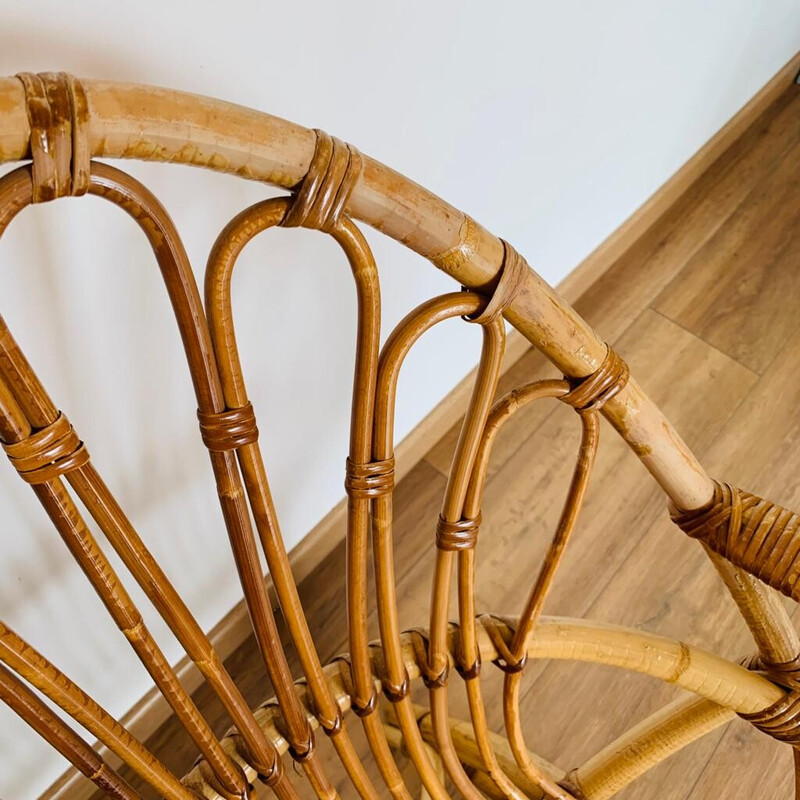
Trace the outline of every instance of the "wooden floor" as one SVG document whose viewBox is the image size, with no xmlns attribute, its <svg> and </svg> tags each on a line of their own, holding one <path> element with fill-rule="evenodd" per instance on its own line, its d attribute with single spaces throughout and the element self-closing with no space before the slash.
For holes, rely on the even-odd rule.
<svg viewBox="0 0 800 800">
<path fill-rule="evenodd" d="M 625 357 L 639 381 L 664 410 L 709 472 L 796 509 L 800 502 L 800 88 L 792 87 L 692 188 L 676 207 L 577 303 L 578 310 Z M 635 457 L 604 422 L 597 465 L 582 519 L 545 611 L 550 614 L 591 617 L 660 632 L 735 658 L 753 651 L 748 633 L 701 548 L 684 537 L 668 520 L 664 498 Z M 556 403 L 546 402 L 521 412 L 507 427 L 496 449 L 486 493 L 478 555 L 479 609 L 517 614 L 553 529 L 568 482 L 579 433 L 575 414 Z M 558 662 L 529 663 L 523 705 L 529 747 L 566 770 L 577 765 L 621 732 L 678 695 L 674 687 L 610 668 Z M 619 796 L 639 800 L 791 798 L 790 751 L 738 720 L 663 763 Z M 397 489 L 396 553 L 403 625 L 426 624 L 434 529 L 455 436 L 454 430 L 434 446 Z M 343 580 L 345 552 L 339 547 L 300 588 L 323 659 L 345 649 Z M 272 693 L 251 639 L 226 662 L 254 706 Z M 177 726 L 168 721 L 150 744 L 179 773 L 190 765 L 190 749 Z M 503 388 L 553 371 L 536 352 L 528 351 L 505 375 Z M 228 726 L 218 704 L 201 688 L 195 698 L 219 729 Z M 453 713 L 465 716 L 463 699 L 454 691 Z M 502 730 L 497 704 L 489 702 L 492 724 Z M 488 694 L 498 688 L 491 670 L 485 670 Z"/>
</svg>

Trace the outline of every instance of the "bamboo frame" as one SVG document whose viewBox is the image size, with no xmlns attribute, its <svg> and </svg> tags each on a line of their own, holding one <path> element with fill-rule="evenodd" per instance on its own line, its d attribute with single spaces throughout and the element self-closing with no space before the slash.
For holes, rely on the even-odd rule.
<svg viewBox="0 0 800 800">
<path fill-rule="evenodd" d="M 533 272 L 513 248 L 434 195 L 327 134 L 214 100 L 146 87 L 77 80 L 61 73 L 0 79 L 0 163 L 33 159 L 0 180 L 0 235 L 24 206 L 68 195 L 97 194 L 135 218 L 152 245 L 182 338 L 223 515 L 258 644 L 277 698 L 251 712 L 197 624 L 92 464 L 86 448 L 48 395 L 4 323 L 0 322 L 0 438 L 12 463 L 34 492 L 107 608 L 197 745 L 202 760 L 181 784 L 108 715 L 12 631 L 0 627 L 0 693 L 29 723 L 116 797 L 136 797 L 19 679 L 46 693 L 167 797 L 248 798 L 258 777 L 283 800 L 297 797 L 279 758 L 286 751 L 300 766 L 319 800 L 335 800 L 339 795 L 314 746 L 318 729 L 328 734 L 354 788 L 364 800 L 379 796 L 350 739 L 343 713 L 350 708 L 360 717 L 381 779 L 395 800 L 412 797 L 391 752 L 400 737 L 431 800 L 449 798 L 445 775 L 466 800 L 494 797 L 608 798 L 655 763 L 738 712 L 782 740 L 800 746 L 797 723 L 776 726 L 800 657 L 800 641 L 775 592 L 752 574 L 791 594 L 786 572 L 775 569 L 797 551 L 794 516 L 750 495 L 720 504 L 720 491 L 614 352 Z M 280 531 L 238 353 L 230 297 L 230 278 L 240 252 L 253 237 L 275 225 L 309 227 L 330 235 L 346 253 L 353 275 L 359 305 L 350 446 L 346 464 L 348 515 L 347 618 L 351 654 L 322 666 L 304 615 Z M 678 642 L 601 624 L 546 619 L 541 612 L 578 516 L 597 450 L 600 413 L 606 417 L 663 488 L 675 517 L 699 536 L 752 631 L 769 678 Z M 482 353 L 437 524 L 437 550 L 428 629 L 400 632 L 392 547 L 395 394 L 403 359 L 426 330 L 457 315 L 482 326 Z M 504 422 L 523 405 L 543 398 L 559 399 L 577 410 L 583 434 L 573 479 L 554 538 L 519 619 L 474 615 L 475 556 L 483 484 L 493 443 Z M 527 751 L 518 706 L 521 679 L 527 658 L 567 658 L 613 664 L 675 683 L 699 696 L 661 711 L 565 777 Z M 219 235 L 208 260 L 204 308 L 179 236 L 163 208 L 145 188 L 119 170 L 89 160 L 98 156 L 196 164 L 292 190 L 292 197 L 263 201 L 237 215 Z M 360 219 L 410 247 L 469 290 L 434 298 L 408 314 L 380 348 L 380 289 L 375 259 L 353 219 Z M 70 490 L 78 497 L 226 707 L 234 727 L 222 740 L 215 737 L 177 679 L 79 513 Z M 564 371 L 564 380 L 532 382 L 495 401 L 505 339 L 504 317 Z M 481 665 L 492 660 L 505 671 L 503 703 L 507 740 L 488 729 L 480 683 Z M 261 573 L 260 543 L 306 683 L 295 685 Z M 451 665 L 466 683 L 470 723 L 450 720 L 447 701 Z M 370 544 L 378 603 L 381 642 L 370 644 L 367 634 Z M 423 713 L 410 701 L 409 683 L 419 677 L 429 689 L 430 711 Z M 765 540 L 780 548 L 767 568 L 753 548 Z M 449 624 L 449 595 L 456 578 L 459 626 Z M 379 690 L 393 707 L 388 729 L 377 712 Z"/>
</svg>

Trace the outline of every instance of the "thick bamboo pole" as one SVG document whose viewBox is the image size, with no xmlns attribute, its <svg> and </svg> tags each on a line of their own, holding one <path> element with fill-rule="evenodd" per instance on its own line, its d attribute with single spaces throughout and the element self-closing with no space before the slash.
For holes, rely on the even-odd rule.
<svg viewBox="0 0 800 800">
<path fill-rule="evenodd" d="M 578 768 L 571 777 L 586 796 L 594 800 L 607 800 L 637 778 L 672 754 L 699 738 L 735 718 L 734 712 L 705 698 L 694 696 L 687 696 L 679 699 L 661 709 L 626 732 Z"/>
</svg>

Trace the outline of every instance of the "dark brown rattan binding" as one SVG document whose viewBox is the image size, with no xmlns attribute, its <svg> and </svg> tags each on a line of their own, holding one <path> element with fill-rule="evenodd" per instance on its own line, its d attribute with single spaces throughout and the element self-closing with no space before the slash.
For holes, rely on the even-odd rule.
<svg viewBox="0 0 800 800">
<path fill-rule="evenodd" d="M 701 541 L 712 550 L 794 600 L 800 600 L 800 534 L 800 516 L 774 503 L 725 483 L 715 482 L 713 499 L 704 507 L 691 511 L 674 511 L 671 518 L 686 534 Z"/>
<path fill-rule="evenodd" d="M 90 455 L 63 413 L 59 413 L 55 421 L 16 443 L 4 443 L 3 447 L 9 459 L 24 481 L 30 484 L 46 483 L 86 465 L 89 461 Z"/>
<path fill-rule="evenodd" d="M 466 317 L 470 321 L 485 325 L 491 324 L 502 316 L 521 290 L 528 270 L 528 265 L 512 245 L 503 239 L 504 257 L 498 280 L 484 308 L 478 314 Z"/>
<path fill-rule="evenodd" d="M 779 741 L 789 744 L 796 748 L 800 747 L 800 693 L 790 692 L 773 705 L 759 712 L 752 714 L 740 714 L 740 716 L 765 733 Z"/>
<path fill-rule="evenodd" d="M 315 152 L 307 174 L 296 191 L 295 198 L 281 224 L 286 227 L 305 227 L 330 232 L 346 209 L 350 196 L 361 173 L 363 162 L 358 150 L 321 130 L 316 129 L 317 138 Z"/>
<path fill-rule="evenodd" d="M 247 402 L 245 406 L 220 412 L 206 412 L 198 411 L 198 418 L 203 442 L 209 450 L 216 452 L 233 451 L 245 445 L 256 443 L 258 436 L 258 430 L 254 412 L 251 404 Z"/>
<path fill-rule="evenodd" d="M 749 669 L 765 673 L 777 684 L 793 690 L 800 691 L 800 655 L 789 661 L 775 663 L 766 658 L 761 653 L 756 653 L 746 659 L 741 663 Z"/>
<path fill-rule="evenodd" d="M 624 388 L 628 381 L 630 375 L 628 366 L 612 348 L 608 346 L 606 356 L 601 365 L 595 372 L 583 379 L 566 379 L 573 388 L 568 393 L 560 397 L 561 402 L 571 406 L 580 412 L 592 410 L 598 411 Z"/>
<path fill-rule="evenodd" d="M 68 195 L 77 196 L 85 194 L 89 187 L 89 150 L 87 140 L 88 111 L 85 93 L 79 81 L 64 73 L 20 73 L 18 77 L 25 90 L 31 134 L 30 143 L 33 166 L 33 203 L 44 202 Z"/>
<path fill-rule="evenodd" d="M 571 770 L 566 777 L 559 782 L 559 786 L 569 793 L 576 800 L 588 800 L 580 788 L 577 781 L 578 781 L 577 770 Z"/>
</svg>

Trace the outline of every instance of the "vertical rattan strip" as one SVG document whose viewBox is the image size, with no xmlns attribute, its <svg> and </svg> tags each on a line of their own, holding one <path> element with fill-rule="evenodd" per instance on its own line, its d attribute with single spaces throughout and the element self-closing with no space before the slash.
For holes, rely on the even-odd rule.
<svg viewBox="0 0 800 800">
<path fill-rule="evenodd" d="M 4 440 L 4 447 L 25 481 L 31 483 L 34 492 L 74 557 L 97 592 L 117 626 L 125 636 L 178 717 L 211 765 L 225 792 L 238 796 L 246 793 L 246 783 L 240 771 L 232 764 L 178 680 L 146 626 L 141 615 L 93 537 L 59 476 L 87 465 L 88 453 L 63 416 L 51 406 L 39 409 L 30 398 L 46 399 L 45 393 L 4 324 L 0 319 L 0 377 L 6 388 L 0 392 L 0 426 L 5 433 L 15 430 L 18 436 Z M 36 418 L 41 412 L 47 423 L 34 434 L 29 416 Z M 16 405 L 6 406 L 2 401 L 12 395 Z"/>
<path fill-rule="evenodd" d="M 0 620 L 0 660 L 50 699 L 130 766 L 143 779 L 170 800 L 193 800 L 192 795 L 165 766 L 148 751 L 115 719 L 43 656 Z"/>
<path fill-rule="evenodd" d="M 109 767 L 97 753 L 32 691 L 7 668 L 0 664 L 0 701 L 4 702 L 32 728 L 107 796 L 113 800 L 141 800 L 140 796 L 113 770 Z"/>
<path fill-rule="evenodd" d="M 321 726 L 331 738 L 343 764 L 360 795 L 366 798 L 376 797 L 375 790 L 352 744 L 339 708 L 332 695 L 311 637 L 288 560 L 272 499 L 263 460 L 255 436 L 248 440 L 228 435 L 226 442 L 237 452 L 253 514 L 282 611 L 303 669 Z M 231 276 L 239 253 L 256 234 L 282 223 L 292 203 L 285 199 L 273 199 L 257 204 L 238 215 L 219 236 L 210 256 L 206 276 L 206 303 L 228 414 L 250 407 L 236 342 L 230 293 Z M 348 255 L 358 291 L 360 326 L 357 349 L 372 347 L 379 328 L 380 310 L 376 268 L 368 247 L 353 224 L 343 219 L 330 231 Z M 223 446 L 221 418 L 201 417 L 201 426 L 208 447 Z"/>
</svg>

